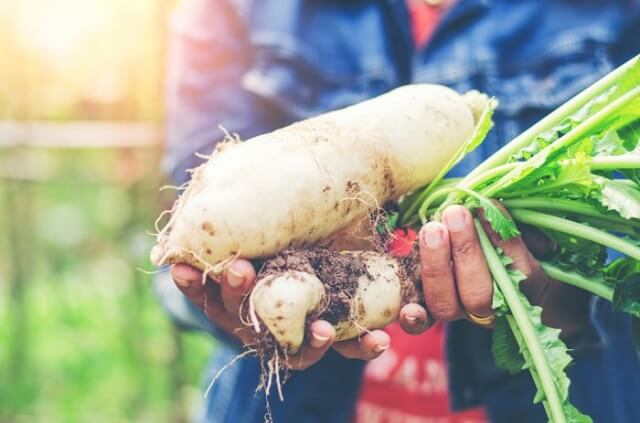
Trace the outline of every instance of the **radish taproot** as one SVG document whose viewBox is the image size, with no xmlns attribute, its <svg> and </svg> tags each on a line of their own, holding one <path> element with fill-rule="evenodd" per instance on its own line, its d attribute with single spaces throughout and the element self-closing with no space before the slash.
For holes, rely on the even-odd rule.
<svg viewBox="0 0 640 423">
<path fill-rule="evenodd" d="M 262 322 L 285 354 L 294 354 L 302 346 L 309 323 L 318 319 L 326 320 L 335 327 L 337 341 L 355 338 L 367 330 L 382 328 L 396 320 L 403 305 L 420 301 L 421 292 L 418 286 L 419 278 L 417 250 L 405 257 L 396 257 L 373 251 L 358 251 L 340 252 L 319 248 L 306 250 L 286 251 L 266 262 L 257 282 L 248 299 L 246 320 L 252 323 L 257 333 L 261 332 Z"/>
<path fill-rule="evenodd" d="M 173 208 L 169 222 L 160 232 L 151 256 L 155 265 L 188 263 L 208 273 L 219 273 L 232 257 L 267 258 L 285 249 L 311 246 L 367 216 L 374 209 L 424 185 L 433 179 L 474 131 L 474 122 L 487 98 L 475 91 L 463 96 L 444 86 L 417 84 L 402 87 L 365 102 L 309 119 L 241 143 L 226 143 L 204 164 L 193 171 L 190 183 Z"/>
</svg>

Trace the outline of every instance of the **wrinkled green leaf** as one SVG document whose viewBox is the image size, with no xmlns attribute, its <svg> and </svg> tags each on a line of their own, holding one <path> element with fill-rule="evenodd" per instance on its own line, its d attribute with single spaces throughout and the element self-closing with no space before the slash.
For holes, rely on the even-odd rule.
<svg viewBox="0 0 640 423">
<path fill-rule="evenodd" d="M 482 143 L 493 126 L 492 116 L 498 105 L 496 98 L 490 98 L 487 102 L 486 106 L 479 118 L 476 124 L 473 135 L 471 137 L 463 146 L 462 151 L 459 157 L 457 157 L 456 163 L 465 155 L 475 150 Z"/>
<path fill-rule="evenodd" d="M 500 191 L 497 195 L 509 198 L 523 197 L 542 194 L 552 194 L 556 196 L 577 196 L 581 197 L 587 195 L 598 186 L 594 182 L 590 167 L 590 156 L 592 149 L 592 144 L 589 140 L 572 146 L 566 150 L 565 154 L 539 167 L 530 169 L 529 173 L 518 180 L 511 183 Z"/>
<path fill-rule="evenodd" d="M 542 309 L 539 307 L 531 305 L 523 294 L 521 298 L 529 314 L 531 320 L 534 324 L 538 338 L 543 348 L 548 363 L 551 368 L 557 388 L 564 402 L 568 400 L 568 396 L 570 381 L 565 372 L 566 368 L 572 361 L 567 348 L 563 341 L 560 340 L 560 330 L 549 327 L 543 324 L 541 319 Z"/>
<path fill-rule="evenodd" d="M 620 97 L 627 92 L 640 84 L 640 79 L 638 70 L 640 66 L 636 65 L 625 74 L 615 86 L 590 101 L 571 115 L 567 117 L 559 124 L 547 131 L 540 134 L 529 144 L 512 157 L 511 161 L 527 160 L 535 155 L 567 133 L 602 109 L 608 104 Z M 634 110 L 636 105 L 629 107 L 630 111 Z M 614 141 L 610 139 L 609 142 Z"/>
<path fill-rule="evenodd" d="M 617 181 L 599 177 L 598 181 L 602 184 L 602 188 L 596 197 L 602 205 L 611 210 L 617 211 L 621 216 L 627 219 L 636 219 L 640 218 L 640 191 L 632 186 Z"/>
<path fill-rule="evenodd" d="M 467 207 L 472 208 L 478 208 L 482 209 L 484 219 L 489 222 L 493 230 L 503 239 L 509 239 L 515 237 L 520 236 L 520 232 L 517 227 L 514 221 L 509 217 L 498 207 L 491 200 L 478 196 L 467 202 Z"/>
<path fill-rule="evenodd" d="M 544 393 L 540 388 L 538 377 L 538 371 L 535 367 L 527 344 L 534 342 L 539 343 L 542 348 L 545 360 L 551 372 L 567 421 L 572 422 L 588 423 L 592 420 L 578 411 L 569 401 L 569 390 L 570 382 L 565 370 L 572 360 L 564 343 L 560 338 L 560 330 L 549 327 L 543 324 L 541 319 L 542 309 L 532 305 L 520 290 L 519 286 L 522 281 L 526 279 L 525 275 L 511 267 L 512 259 L 504 254 L 501 250 L 497 249 L 502 265 L 506 268 L 510 279 L 518 293 L 518 298 L 524 307 L 536 333 L 536 340 L 526 339 L 513 318 L 513 324 L 508 324 L 511 331 L 506 330 L 498 325 L 505 325 L 511 317 L 501 317 L 496 322 L 496 329 L 498 333 L 494 333 L 494 344 L 492 348 L 496 364 L 513 373 L 520 369 L 529 369 L 538 389 L 534 402 L 546 401 Z M 520 359 L 515 352 L 516 345 L 521 357 Z M 508 336 L 505 332 L 510 332 L 513 336 Z"/>
<path fill-rule="evenodd" d="M 492 352 L 494 359 L 496 365 L 512 374 L 517 374 L 525 368 L 525 360 L 520 352 L 520 348 L 516 339 L 507 321 L 506 317 L 503 316 L 496 319 L 492 340 Z"/>
<path fill-rule="evenodd" d="M 512 161 L 528 160 L 543 149 L 558 139 L 570 130 L 574 126 L 568 121 L 562 123 L 558 126 L 548 131 L 542 133 L 537 136 L 532 143 L 523 148 L 510 159 Z"/>
<path fill-rule="evenodd" d="M 639 119 L 619 129 L 618 133 L 620 137 L 623 141 L 624 148 L 628 151 L 633 151 L 637 152 L 640 139 L 640 119 Z"/>
<path fill-rule="evenodd" d="M 605 132 L 594 136 L 591 139 L 593 146 L 592 156 L 611 156 L 623 154 L 627 152 L 624 146 L 622 138 L 619 136 L 617 131 L 613 130 L 606 130 Z"/>
<path fill-rule="evenodd" d="M 508 307 L 506 305 L 504 297 L 501 292 L 497 286 L 494 281 L 493 297 L 492 300 L 492 309 L 496 312 L 498 316 L 502 316 L 508 311 Z"/>
</svg>

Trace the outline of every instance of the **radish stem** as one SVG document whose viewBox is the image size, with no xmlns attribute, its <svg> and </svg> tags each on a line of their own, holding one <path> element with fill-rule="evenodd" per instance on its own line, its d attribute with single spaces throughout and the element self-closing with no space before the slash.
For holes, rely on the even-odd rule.
<svg viewBox="0 0 640 423">
<path fill-rule="evenodd" d="M 562 423 L 567 421 L 563 408 L 562 402 L 555 384 L 553 374 L 544 354 L 543 349 L 533 324 L 526 309 L 522 303 L 516 288 L 500 258 L 479 221 L 474 219 L 481 246 L 490 270 L 496 282 L 515 321 L 514 325 L 510 324 L 512 330 L 522 332 L 523 340 L 534 364 L 541 387 L 545 397 L 544 401 L 548 403 L 548 410 L 551 422 Z"/>
<path fill-rule="evenodd" d="M 541 261 L 540 264 L 547 275 L 553 279 L 578 287 L 611 302 L 613 299 L 613 288 L 605 284 L 603 280 L 599 280 L 594 278 L 590 278 L 579 274 L 579 273 L 564 270 L 548 262 Z"/>
<path fill-rule="evenodd" d="M 640 168 L 640 154 L 627 153 L 622 155 L 614 156 L 594 157 L 591 162 L 591 170 L 605 170 L 628 169 L 636 169 Z"/>
<path fill-rule="evenodd" d="M 583 203 L 577 200 L 569 200 L 560 198 L 538 197 L 527 197 L 529 198 L 503 200 L 502 204 L 509 209 L 523 208 L 526 209 L 551 210 L 569 213 L 578 215 L 594 217 L 607 221 L 637 228 L 640 228 L 640 222 L 626 219 L 618 216 L 608 215 L 596 207 L 586 203 Z"/>
<path fill-rule="evenodd" d="M 551 215 L 523 209 L 513 209 L 510 213 L 515 220 L 523 223 L 572 235 L 612 248 L 636 260 L 640 260 L 640 248 L 629 242 L 619 238 L 604 231 L 574 222 L 566 219 Z"/>
</svg>

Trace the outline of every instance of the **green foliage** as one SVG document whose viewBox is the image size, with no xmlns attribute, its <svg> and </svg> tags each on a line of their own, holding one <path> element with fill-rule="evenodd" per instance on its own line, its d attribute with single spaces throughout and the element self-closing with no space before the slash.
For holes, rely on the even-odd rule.
<svg viewBox="0 0 640 423">
<path fill-rule="evenodd" d="M 509 217 L 490 200 L 483 197 L 476 197 L 469 205 L 473 208 L 481 208 L 483 212 L 483 217 L 490 223 L 493 230 L 500 235 L 502 239 L 508 239 L 519 236 L 520 232 L 511 218 Z"/>
<path fill-rule="evenodd" d="M 528 369 L 538 390 L 533 402 L 542 402 L 551 420 L 557 422 L 590 422 L 591 419 L 583 415 L 570 404 L 568 396 L 570 382 L 565 372 L 566 367 L 572 362 L 566 346 L 559 338 L 560 330 L 551 328 L 543 324 L 541 318 L 542 308 L 531 305 L 519 288 L 520 282 L 526 279 L 525 275 L 510 266 L 514 263 L 511 258 L 507 256 L 499 249 L 494 248 L 480 223 L 476 222 L 480 243 L 495 281 L 495 285 L 493 305 L 497 307 L 496 312 L 498 316 L 497 325 L 492 347 L 496 364 L 511 372 Z"/>
<path fill-rule="evenodd" d="M 605 264 L 607 257 L 607 252 L 606 247 L 597 243 L 589 241 L 579 237 L 557 231 L 549 230 L 543 230 L 545 234 L 556 242 L 557 250 L 554 254 L 552 260 L 555 264 L 564 269 L 577 271 L 584 275 L 592 275 L 598 273 Z"/>
<path fill-rule="evenodd" d="M 615 309 L 632 314 L 637 317 L 640 317 L 640 274 L 636 274 L 631 277 L 624 280 L 617 284 L 614 291 L 613 304 Z"/>
<path fill-rule="evenodd" d="M 596 197 L 606 209 L 616 211 L 622 217 L 626 219 L 640 219 L 640 191 L 634 187 L 617 181 L 604 178 L 597 178 L 602 187 Z"/>
<path fill-rule="evenodd" d="M 496 365 L 512 374 L 516 374 L 526 368 L 526 363 L 514 334 L 511 329 L 507 320 L 506 316 L 502 316 L 496 319 L 492 337 L 492 352 Z"/>
<path fill-rule="evenodd" d="M 594 156 L 613 156 L 623 154 L 627 152 L 624 145 L 623 141 L 618 134 L 618 132 L 610 129 L 605 131 L 601 134 L 593 136 L 591 140 L 594 147 L 592 154 Z"/>
<path fill-rule="evenodd" d="M 33 149 L 1 153 L 0 162 L 6 163 L 21 157 L 25 163 L 38 163 L 40 168 L 28 167 L 29 171 L 50 170 L 44 181 L 2 180 L 0 186 L 0 346 L 0 422 L 166 422 L 185 421 L 196 401 L 201 401 L 201 371 L 214 346 L 210 337 L 192 333 L 180 333 L 172 326 L 152 290 L 151 276 L 138 269 L 152 270 L 146 257 L 153 238 L 146 233 L 153 228 L 153 221 L 161 207 L 158 195 L 157 152 L 83 151 L 50 151 Z M 118 169 L 129 168 L 123 180 L 118 175 Z M 135 181 L 127 178 L 138 171 L 141 177 Z"/>
<path fill-rule="evenodd" d="M 493 352 L 499 354 L 494 356 L 497 364 L 514 373 L 517 367 L 521 370 L 530 369 L 537 378 L 540 371 L 533 361 L 531 348 L 531 344 L 539 343 L 548 367 L 553 377 L 559 397 L 564 407 L 568 407 L 568 396 L 570 382 L 565 372 L 566 368 L 572 361 L 565 344 L 560 339 L 560 330 L 551 328 L 543 324 L 541 319 L 542 311 L 541 307 L 533 306 L 519 289 L 520 283 L 526 279 L 525 275 L 510 267 L 513 263 L 512 259 L 498 249 L 498 253 L 501 257 L 501 264 L 507 269 L 507 273 L 520 302 L 523 306 L 530 323 L 535 332 L 535 338 L 527 339 L 528 335 L 516 324 L 511 324 L 511 336 L 507 336 L 503 333 L 494 334 Z M 502 316 L 508 316 L 511 312 L 509 306 L 506 302 L 503 307 L 495 311 Z M 546 394 L 539 386 L 535 402 L 546 400 Z M 509 318 L 500 318 L 502 322 L 499 329 L 504 332 L 509 324 Z M 513 354 L 516 350 L 520 354 Z"/>
<path fill-rule="evenodd" d="M 414 203 L 403 217 L 403 222 L 414 222 L 416 208 L 421 221 L 425 221 L 428 210 L 437 199 L 448 196 L 429 214 L 437 219 L 445 208 L 454 202 L 473 208 L 481 208 L 491 228 L 504 239 L 519 235 L 517 228 L 495 205 L 491 200 L 511 200 L 510 211 L 516 221 L 541 228 L 559 246 L 551 264 L 543 264 L 559 280 L 582 288 L 613 302 L 614 307 L 636 316 L 640 313 L 640 276 L 635 270 L 640 256 L 638 225 L 640 217 L 640 158 L 637 147 L 640 137 L 640 55 L 619 69 L 611 73 L 522 134 L 482 163 L 466 177 L 451 184 L 438 180 L 427 187 L 421 196 L 411 198 Z M 535 402 L 542 401 L 552 422 L 590 422 L 590 418 L 581 414 L 569 403 L 568 390 L 570 383 L 565 371 L 571 360 L 565 344 L 559 339 L 559 330 L 542 325 L 541 308 L 531 305 L 518 287 L 524 276 L 510 269 L 510 261 L 492 246 L 480 224 L 476 222 L 478 235 L 495 283 L 493 306 L 498 315 L 492 348 L 496 362 L 511 372 L 528 368 L 538 389 Z M 631 258 L 605 269 L 606 247 L 613 248 Z M 475 148 L 490 126 L 482 121 L 475 132 L 481 139 L 472 139 L 452 161 L 453 165 L 465 154 L 468 146 Z M 542 213 L 515 206 L 519 200 Z M 612 179 L 621 173 L 630 179 L 621 181 Z"/>
<path fill-rule="evenodd" d="M 603 271 L 604 281 L 614 288 L 614 293 L 612 302 L 615 309 L 623 311 L 631 314 L 638 318 L 640 317 L 640 261 L 632 259 L 628 257 L 624 257 L 615 260 L 608 264 Z"/>
</svg>

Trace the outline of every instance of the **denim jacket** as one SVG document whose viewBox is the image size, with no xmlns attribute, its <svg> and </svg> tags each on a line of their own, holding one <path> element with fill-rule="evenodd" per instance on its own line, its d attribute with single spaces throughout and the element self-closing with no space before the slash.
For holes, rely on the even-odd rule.
<svg viewBox="0 0 640 423">
<path fill-rule="evenodd" d="M 426 48 L 415 51 L 405 0 L 185 0 L 173 17 L 168 82 L 168 152 L 165 163 L 167 171 L 179 184 L 187 178 L 185 170 L 200 163 L 194 152 L 208 153 L 223 135 L 219 125 L 245 139 L 297 120 L 364 100 L 404 84 L 422 82 L 445 84 L 461 92 L 474 88 L 497 97 L 501 104 L 495 116 L 496 125 L 483 145 L 454 169 L 454 173 L 465 174 L 504 143 L 640 50 L 640 2 L 636 0 L 601 1 L 591 0 L 458 0 L 444 15 Z M 640 422 L 640 361 L 629 340 L 629 320 L 594 298 L 592 310 L 594 342 L 587 342 L 574 353 L 575 363 L 570 369 L 572 401 L 597 422 Z M 546 419 L 540 406 L 530 404 L 535 392 L 527 374 L 510 376 L 494 367 L 490 352 L 491 331 L 460 322 L 448 325 L 447 352 L 452 406 L 457 409 L 483 403 L 493 421 L 537 422 Z M 309 370 L 292 373 L 284 388 L 285 404 L 273 396 L 269 400 L 275 422 L 349 422 L 360 383 L 363 363 L 343 358 L 332 352 Z M 229 368 L 215 384 L 200 414 L 200 422 L 261 422 L 265 412 L 265 395 L 253 393 L 258 383 L 259 366 L 255 359 L 247 358 Z M 222 340 L 206 379 L 239 352 L 240 346 L 220 332 L 188 304 L 163 276 L 159 288 L 169 313 L 182 325 L 204 329 Z"/>
</svg>

